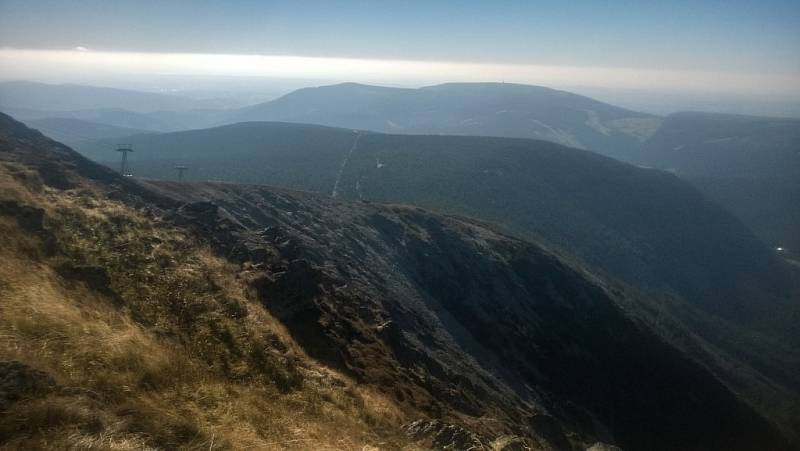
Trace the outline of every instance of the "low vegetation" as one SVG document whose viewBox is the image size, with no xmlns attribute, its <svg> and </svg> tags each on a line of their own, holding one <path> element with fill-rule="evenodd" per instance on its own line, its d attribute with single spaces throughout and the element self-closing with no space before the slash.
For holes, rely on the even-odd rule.
<svg viewBox="0 0 800 451">
<path fill-rule="evenodd" d="M 391 401 L 310 360 L 246 289 L 247 272 L 213 255 L 190 236 L 148 214 L 109 200 L 87 185 L 57 193 L 41 185 L 35 174 L 8 164 L 0 169 L 0 200 L 8 213 L 0 216 L 0 366 L 6 366 L 0 386 L 0 437 L 5 449 L 265 449 L 360 449 L 371 445 L 394 449 L 407 445 L 398 428 L 406 419 Z"/>
</svg>

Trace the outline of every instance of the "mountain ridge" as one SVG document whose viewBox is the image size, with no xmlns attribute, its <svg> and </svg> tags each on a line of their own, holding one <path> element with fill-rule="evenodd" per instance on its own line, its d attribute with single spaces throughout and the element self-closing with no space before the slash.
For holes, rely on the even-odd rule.
<svg viewBox="0 0 800 451">
<path fill-rule="evenodd" d="M 229 117 L 226 122 L 263 120 L 311 123 L 392 133 L 435 134 L 537 138 L 581 148 L 590 148 L 602 154 L 618 157 L 629 157 L 641 141 L 654 131 L 659 121 L 657 116 L 631 111 L 576 94 L 538 86 L 504 83 L 450 83 L 419 88 L 394 88 L 348 83 L 300 89 L 272 101 L 243 108 Z"/>
<path fill-rule="evenodd" d="M 183 353 L 189 359 L 206 356 L 208 367 L 229 388 L 220 395 L 202 387 L 203 395 L 226 405 L 240 389 L 237 380 L 249 373 L 246 384 L 275 384 L 285 393 L 268 395 L 280 405 L 313 389 L 329 395 L 315 402 L 336 421 L 344 421 L 340 412 L 356 394 L 342 394 L 336 387 L 349 386 L 340 376 L 325 376 L 300 354 L 273 353 L 292 341 L 279 335 L 247 352 L 251 337 L 240 324 L 245 320 L 271 331 L 262 308 L 280 321 L 308 354 L 388 393 L 407 413 L 420 412 L 478 433 L 420 419 L 407 426 L 407 439 L 424 448 L 450 446 L 508 450 L 509 433 L 518 435 L 512 443 L 546 449 L 583 449 L 609 441 L 630 449 L 715 449 L 790 448 L 777 432 L 703 368 L 631 318 L 616 303 L 622 295 L 532 244 L 417 208 L 334 200 L 316 195 L 255 186 L 137 182 L 116 174 L 0 115 L 0 169 L 9 175 L 1 193 L 5 198 L 2 225 L 15 246 L 32 246 L 14 258 L 31 258 L 47 274 L 51 265 L 61 265 L 59 284 L 84 288 L 103 311 L 130 313 L 141 333 L 160 331 L 152 343 L 177 343 L 206 350 Z M 133 380 L 127 392 L 80 378 L 69 382 L 76 385 L 55 395 L 33 383 L 25 400 L 12 399 L 12 415 L 35 412 L 36 403 L 66 399 L 99 416 L 89 427 L 82 416 L 67 413 L 56 427 L 19 430 L 0 420 L 0 437 L 32 445 L 64 428 L 88 441 L 117 423 L 109 439 L 154 446 L 207 446 L 213 429 L 223 446 L 234 447 L 240 436 L 199 416 L 184 416 L 184 423 L 142 421 L 150 411 L 135 396 L 171 389 L 170 381 L 147 373 L 142 381 Z M 205 265 L 181 266 L 203 242 L 228 261 L 219 263 L 214 285 L 202 282 Z M 60 365 L 48 364 L 53 356 L 34 352 L 14 357 L 63 381 Z M 38 213 L 41 221 L 6 222 L 9 202 Z M 236 402 L 234 411 L 247 424 L 271 424 L 262 415 L 252 419 L 245 405 Z M 369 415 L 373 430 L 387 434 L 398 424 Z M 377 437 L 346 422 L 354 440 Z M 230 299 L 230 284 L 247 286 L 242 299 Z M 83 323 L 84 336 L 94 336 L 96 313 Z M 178 394 L 172 403 L 192 409 L 195 401 Z M 300 443 L 324 443 L 325 436 L 311 434 Z M 93 262 L 104 262 L 105 277 L 94 275 Z M 193 295 L 163 288 L 161 283 L 176 284 Z M 87 389 L 108 401 L 102 404 L 90 401 Z M 302 410 L 303 422 L 325 419 Z M 48 237 L 48 252 L 35 236 Z M 491 438 L 496 445 L 481 444 L 481 436 Z M 21 294 L 18 278 L 10 293 Z M 211 298 L 196 290 L 213 290 Z M 397 435 L 383 439 L 403 443 Z"/>
<path fill-rule="evenodd" d="M 18 81 L 0 81 L 0 108 L 27 108 L 35 110 L 56 111 L 83 110 L 107 108 L 118 108 L 123 103 L 126 109 L 134 112 L 145 113 L 163 110 L 183 110 L 197 108 L 206 103 L 186 97 L 175 95 L 125 89 L 67 83 L 63 84 L 52 84 L 18 80 Z"/>
</svg>

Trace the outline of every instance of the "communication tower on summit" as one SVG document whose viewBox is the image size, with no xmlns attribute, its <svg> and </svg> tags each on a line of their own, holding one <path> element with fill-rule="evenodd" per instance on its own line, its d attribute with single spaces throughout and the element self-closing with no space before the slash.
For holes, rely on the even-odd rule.
<svg viewBox="0 0 800 451">
<path fill-rule="evenodd" d="M 120 169 L 119 171 L 121 175 L 128 177 L 132 175 L 129 170 L 127 159 L 127 154 L 134 151 L 131 144 L 119 144 L 116 150 L 122 154 Z"/>
</svg>

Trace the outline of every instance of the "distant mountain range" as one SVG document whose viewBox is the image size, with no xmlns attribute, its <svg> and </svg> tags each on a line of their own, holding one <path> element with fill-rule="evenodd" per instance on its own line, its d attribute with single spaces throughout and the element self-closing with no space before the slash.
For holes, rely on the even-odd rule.
<svg viewBox="0 0 800 451">
<path fill-rule="evenodd" d="M 693 183 L 704 193 L 730 210 L 754 230 L 766 244 L 784 249 L 790 258 L 800 258 L 800 220 L 792 213 L 798 194 L 800 120 L 697 113 L 679 113 L 663 118 L 623 109 L 579 95 L 541 87 L 499 83 L 454 83 L 415 89 L 392 88 L 349 83 L 298 90 L 272 101 L 234 110 L 208 108 L 174 96 L 97 88 L 15 82 L 0 84 L 0 108 L 55 137 L 86 151 L 97 147 L 85 144 L 83 137 L 112 138 L 122 130 L 75 123 L 81 138 L 69 137 L 53 118 L 67 118 L 151 132 L 168 132 L 257 120 L 309 123 L 397 134 L 440 134 L 535 138 L 586 149 L 634 164 L 672 171 Z M 46 107 L 68 108 L 63 111 L 36 110 Z"/>
<path fill-rule="evenodd" d="M 76 119 L 108 125 L 160 132 L 205 127 L 222 123 L 230 111 L 220 107 L 226 103 L 219 100 L 200 100 L 183 96 L 101 87 L 67 84 L 50 84 L 22 81 L 0 82 L 0 110 L 23 120 L 32 120 L 62 118 Z"/>
<path fill-rule="evenodd" d="M 51 84 L 23 81 L 0 82 L 0 110 L 24 109 L 53 112 L 62 111 L 122 108 L 137 113 L 147 113 L 157 111 L 176 111 L 205 108 L 212 108 L 217 105 L 212 101 L 203 101 L 181 96 L 121 89 L 71 84 Z"/>
<path fill-rule="evenodd" d="M 59 119 L 75 119 L 99 124 L 158 132 L 174 131 L 179 129 L 164 122 L 153 116 L 157 113 L 138 113 L 120 108 L 92 109 L 88 110 L 46 111 L 18 108 L 3 108 L 3 111 L 24 121 Z M 177 113 L 182 115 L 185 113 Z"/>
<path fill-rule="evenodd" d="M 226 121 L 282 121 L 307 123 L 370 130 L 389 133 L 492 136 L 542 139 L 578 148 L 591 149 L 608 156 L 625 158 L 658 128 L 660 121 L 658 117 L 617 107 L 572 93 L 536 86 L 501 83 L 452 83 L 416 89 L 391 88 L 347 83 L 338 85 L 301 89 L 273 101 L 244 108 L 230 115 Z"/>
<path fill-rule="evenodd" d="M 454 83 L 415 89 L 392 88 L 349 83 L 298 90 L 272 101 L 233 110 L 214 108 L 212 104 L 178 96 L 75 85 L 52 85 L 28 82 L 0 82 L 0 109 L 24 120 L 58 117 L 67 117 L 112 125 L 156 131 L 175 131 L 248 121 L 275 121 L 308 123 L 392 133 L 493 136 L 543 139 L 579 148 L 592 149 L 609 156 L 626 159 L 661 123 L 658 117 L 617 107 L 575 94 L 536 86 L 499 83 Z"/>
</svg>

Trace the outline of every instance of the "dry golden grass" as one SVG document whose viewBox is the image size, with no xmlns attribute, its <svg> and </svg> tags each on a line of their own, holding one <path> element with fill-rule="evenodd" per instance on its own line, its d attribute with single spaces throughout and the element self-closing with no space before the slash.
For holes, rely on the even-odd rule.
<svg viewBox="0 0 800 451">
<path fill-rule="evenodd" d="M 191 236 L 121 204 L 108 200 L 89 186 L 63 193 L 42 188 L 34 173 L 0 166 L 0 198 L 45 209 L 47 229 L 56 237 L 60 251 L 51 255 L 44 251 L 42 239 L 22 229 L 12 217 L 0 216 L 0 361 L 16 361 L 47 374 L 55 382 L 54 388 L 28 394 L 0 416 L 0 449 L 183 449 L 192 450 L 239 449 L 409 449 L 399 427 L 407 418 L 389 398 L 365 388 L 308 358 L 280 324 L 258 304 L 239 275 L 241 269 L 198 246 Z M 59 275 L 58 268 L 67 263 L 105 268 L 112 290 L 120 299 Z"/>
</svg>

